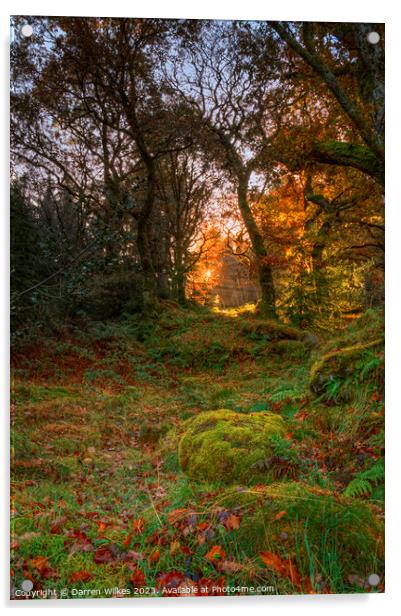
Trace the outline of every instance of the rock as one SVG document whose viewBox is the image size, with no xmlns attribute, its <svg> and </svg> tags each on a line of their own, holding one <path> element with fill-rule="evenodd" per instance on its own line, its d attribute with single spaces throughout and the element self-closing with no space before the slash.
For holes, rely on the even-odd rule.
<svg viewBox="0 0 401 616">
<path fill-rule="evenodd" d="M 306 332 L 306 333 L 303 338 L 302 341 L 308 348 L 317 348 L 320 346 L 320 342 L 317 336 L 311 332 Z"/>
<path fill-rule="evenodd" d="M 319 395 L 324 394 L 331 382 L 335 380 L 342 381 L 353 376 L 357 364 L 362 358 L 367 351 L 380 350 L 383 346 L 383 339 L 381 338 L 363 344 L 359 344 L 328 352 L 317 357 L 311 366 L 310 373 L 309 386 L 312 392 Z M 349 401 L 349 392 L 343 391 L 339 388 L 337 396 L 337 401 Z"/>
<path fill-rule="evenodd" d="M 268 412 L 243 414 L 224 409 L 200 413 L 196 417 L 188 419 L 183 425 L 184 433 L 179 444 L 179 459 L 182 470 L 190 477 L 195 479 L 228 484 L 236 482 L 246 484 L 272 481 L 272 475 L 266 465 L 257 465 L 259 461 L 268 459 L 272 454 L 271 436 L 285 434 L 285 422 L 279 415 Z"/>
</svg>

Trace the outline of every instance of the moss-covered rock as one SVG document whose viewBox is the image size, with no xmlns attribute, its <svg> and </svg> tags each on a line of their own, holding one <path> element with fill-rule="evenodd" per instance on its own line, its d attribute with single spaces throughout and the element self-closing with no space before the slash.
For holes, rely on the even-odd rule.
<svg viewBox="0 0 401 616">
<path fill-rule="evenodd" d="M 179 458 L 181 467 L 185 473 L 194 479 L 226 483 L 240 482 L 245 484 L 249 484 L 261 481 L 267 482 L 273 478 L 266 462 L 272 454 L 271 437 L 285 434 L 285 423 L 279 415 L 267 412 L 244 414 L 223 409 L 202 413 L 186 421 L 183 426 L 184 432 L 179 445 Z"/>
<path fill-rule="evenodd" d="M 343 592 L 349 585 L 349 575 L 365 579 L 373 572 L 380 574 L 384 555 L 383 524 L 375 507 L 356 499 L 348 498 L 298 482 L 282 482 L 263 487 L 231 489 L 218 498 L 217 506 L 230 508 L 239 507 L 242 512 L 240 526 L 235 532 L 235 539 L 239 552 L 252 558 L 264 551 L 269 551 L 283 558 L 292 560 L 303 577 L 311 577 L 313 582 L 321 579 L 332 592 Z"/>
<path fill-rule="evenodd" d="M 380 351 L 383 346 L 383 339 L 379 338 L 363 344 L 358 344 L 340 349 L 334 350 L 321 355 L 311 364 L 309 385 L 312 392 L 319 394 L 328 393 L 331 383 L 337 401 L 350 399 L 351 395 L 348 389 L 341 391 L 341 382 L 347 379 L 351 384 L 354 376 L 362 378 L 368 374 L 369 370 L 364 370 L 363 364 L 362 360 L 366 357 L 366 365 L 375 355 L 375 351 Z"/>
</svg>

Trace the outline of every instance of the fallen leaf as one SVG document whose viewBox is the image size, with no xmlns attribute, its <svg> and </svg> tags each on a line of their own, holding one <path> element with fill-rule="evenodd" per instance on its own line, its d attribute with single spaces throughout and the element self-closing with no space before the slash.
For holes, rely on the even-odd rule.
<svg viewBox="0 0 401 616">
<path fill-rule="evenodd" d="M 140 569 L 136 569 L 132 574 L 129 579 L 130 583 L 134 585 L 134 587 L 142 587 L 146 585 L 146 579 L 145 575 Z"/>
<path fill-rule="evenodd" d="M 60 576 L 57 570 L 53 568 L 47 567 L 46 567 L 40 571 L 40 574 L 42 578 L 47 579 L 55 579 L 60 577 Z"/>
<path fill-rule="evenodd" d="M 138 534 L 144 533 L 143 532 L 145 527 L 145 523 L 143 518 L 139 518 L 132 521 L 132 532 Z"/>
<path fill-rule="evenodd" d="M 274 554 L 271 552 L 262 552 L 261 557 L 263 561 L 266 566 L 272 569 L 281 576 L 289 578 L 293 584 L 297 589 L 302 590 L 301 578 L 299 573 L 294 564 L 289 560 L 283 559 L 279 556 Z"/>
<path fill-rule="evenodd" d="M 129 533 L 123 543 L 123 546 L 126 548 L 128 548 L 130 544 L 132 539 L 133 533 Z"/>
<path fill-rule="evenodd" d="M 225 526 L 227 530 L 234 530 L 239 528 L 240 524 L 240 518 L 238 515 L 231 513 L 224 522 L 224 526 Z"/>
<path fill-rule="evenodd" d="M 148 559 L 148 563 L 151 564 L 155 563 L 159 560 L 160 556 L 160 550 L 157 549 L 150 555 Z"/>
<path fill-rule="evenodd" d="M 167 518 L 169 523 L 173 525 L 180 521 L 188 514 L 188 510 L 184 508 L 179 508 L 181 509 L 176 509 L 169 512 Z"/>
<path fill-rule="evenodd" d="M 30 561 L 31 566 L 40 572 L 45 569 L 48 565 L 48 558 L 43 556 L 38 556 Z"/>
<path fill-rule="evenodd" d="M 74 573 L 70 576 L 69 580 L 71 583 L 75 583 L 81 581 L 86 582 L 92 579 L 93 577 L 94 576 L 87 571 L 85 570 L 81 570 Z"/>
<path fill-rule="evenodd" d="M 212 562 L 224 559 L 226 555 L 225 551 L 219 546 L 215 544 L 209 551 L 205 556 L 206 559 L 212 561 Z"/>
<path fill-rule="evenodd" d="M 221 578 L 214 580 L 210 578 L 201 578 L 198 582 L 198 596 L 220 596 L 224 594 L 223 588 L 225 585 L 225 579 Z"/>
<path fill-rule="evenodd" d="M 163 595 L 164 593 L 169 594 L 165 591 L 179 587 L 182 583 L 185 578 L 184 574 L 176 570 L 169 571 L 171 572 L 163 573 L 158 575 L 158 588 L 163 591 Z"/>
<path fill-rule="evenodd" d="M 287 512 L 286 511 L 282 511 L 278 513 L 274 516 L 274 520 L 278 520 L 282 518 L 282 517 L 286 515 Z"/>
<path fill-rule="evenodd" d="M 109 548 L 105 546 L 100 546 L 100 547 L 96 549 L 94 556 L 94 562 L 97 564 L 103 564 L 111 562 L 113 559 L 113 555 Z"/>
<path fill-rule="evenodd" d="M 103 522 L 99 522 L 98 527 L 98 533 L 100 534 L 104 532 L 104 531 L 107 527 L 107 523 Z"/>
</svg>

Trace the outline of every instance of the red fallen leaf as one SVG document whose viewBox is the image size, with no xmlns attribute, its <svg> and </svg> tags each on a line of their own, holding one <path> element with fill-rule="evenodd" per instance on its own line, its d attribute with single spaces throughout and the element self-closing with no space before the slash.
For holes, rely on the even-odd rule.
<svg viewBox="0 0 401 616">
<path fill-rule="evenodd" d="M 132 532 L 138 534 L 144 533 L 143 532 L 145 527 L 145 523 L 143 518 L 139 518 L 132 521 Z"/>
<path fill-rule="evenodd" d="M 40 572 L 45 569 L 48 565 L 48 558 L 43 556 L 38 556 L 30 561 L 31 566 Z"/>
<path fill-rule="evenodd" d="M 219 546 L 215 545 L 209 551 L 205 556 L 205 558 L 213 562 L 216 561 L 224 559 L 226 555 L 225 551 Z"/>
<path fill-rule="evenodd" d="M 32 503 L 34 505 L 40 509 L 44 510 L 45 508 L 46 510 L 46 505 L 43 504 L 43 503 L 36 501 Z"/>
<path fill-rule="evenodd" d="M 70 576 L 69 580 L 71 583 L 75 583 L 81 581 L 86 582 L 92 579 L 93 577 L 94 576 L 87 571 L 85 570 L 81 570 L 74 573 Z"/>
<path fill-rule="evenodd" d="M 294 564 L 289 560 L 283 559 L 279 556 L 274 554 L 271 552 L 262 552 L 261 557 L 265 565 L 270 568 L 277 572 L 281 576 L 288 577 L 297 589 L 302 590 L 301 578 L 299 573 Z"/>
<path fill-rule="evenodd" d="M 278 513 L 274 516 L 274 520 L 278 520 L 282 518 L 282 517 L 286 515 L 287 512 L 286 511 L 282 511 Z"/>
<path fill-rule="evenodd" d="M 240 518 L 239 516 L 234 514 L 230 514 L 224 522 L 224 525 L 227 530 L 234 530 L 239 528 L 240 524 Z"/>
<path fill-rule="evenodd" d="M 11 550 L 15 550 L 19 549 L 20 545 L 17 541 L 11 543 L 10 548 Z"/>
<path fill-rule="evenodd" d="M 197 596 L 220 596 L 224 594 L 223 589 L 225 585 L 225 578 L 220 578 L 216 580 L 213 580 L 209 578 L 202 578 L 197 582 L 198 587 L 198 591 Z"/>
<path fill-rule="evenodd" d="M 184 508 L 178 508 L 180 509 L 176 509 L 169 512 L 167 518 L 168 518 L 168 522 L 173 525 L 184 518 L 188 513 L 188 510 Z"/>
<path fill-rule="evenodd" d="M 62 516 L 55 520 L 54 521 L 51 526 L 50 529 L 51 534 L 62 534 L 64 529 L 65 524 L 68 520 L 67 516 Z"/>
<path fill-rule="evenodd" d="M 136 569 L 130 577 L 129 579 L 130 583 L 134 585 L 136 587 L 142 587 L 146 585 L 146 579 L 145 575 L 140 569 Z"/>
<path fill-rule="evenodd" d="M 123 546 L 126 548 L 128 548 L 130 544 L 132 539 L 133 533 L 129 533 L 123 543 Z"/>
<path fill-rule="evenodd" d="M 181 546 L 181 548 L 180 548 L 182 552 L 183 553 L 187 555 L 192 555 L 193 553 L 193 552 L 189 547 L 184 545 L 185 546 Z"/>
<path fill-rule="evenodd" d="M 107 523 L 101 522 L 99 522 L 98 527 L 98 533 L 100 534 L 104 532 L 104 531 L 107 527 Z"/>
<path fill-rule="evenodd" d="M 96 549 L 94 556 L 94 562 L 97 564 L 105 564 L 111 562 L 113 559 L 113 555 L 109 548 L 108 548 L 104 546 L 100 546 L 100 547 Z"/>
<path fill-rule="evenodd" d="M 172 570 L 172 571 L 165 573 L 160 574 L 158 577 L 158 588 L 164 592 L 169 589 L 178 588 L 184 580 L 185 578 L 184 574 L 176 570 Z"/>
<path fill-rule="evenodd" d="M 208 529 L 209 523 L 205 522 L 201 522 L 198 524 L 198 528 L 201 530 L 205 530 L 207 527 Z"/>
<path fill-rule="evenodd" d="M 149 564 L 155 563 L 159 560 L 160 556 L 160 551 L 161 550 L 157 549 L 149 556 L 148 561 Z"/>
<path fill-rule="evenodd" d="M 55 523 L 51 525 L 50 529 L 50 533 L 53 534 L 62 534 L 62 528 L 60 524 L 56 523 Z"/>
<path fill-rule="evenodd" d="M 42 578 L 47 579 L 55 579 L 60 577 L 58 572 L 55 568 L 46 567 L 40 571 L 40 574 Z"/>
<path fill-rule="evenodd" d="M 156 530 L 150 535 L 146 538 L 146 543 L 150 545 L 156 545 L 160 546 L 162 545 L 166 545 L 169 543 L 169 539 L 166 535 L 166 533 L 162 534 L 161 531 Z"/>
</svg>

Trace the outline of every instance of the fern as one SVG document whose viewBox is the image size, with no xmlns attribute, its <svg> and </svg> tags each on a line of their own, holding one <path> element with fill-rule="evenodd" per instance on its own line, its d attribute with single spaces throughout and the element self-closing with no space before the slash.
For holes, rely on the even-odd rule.
<svg viewBox="0 0 401 616">
<path fill-rule="evenodd" d="M 372 467 L 358 474 L 347 486 L 344 492 L 345 495 L 352 497 L 371 496 L 372 493 L 376 485 L 384 480 L 384 461 L 381 459 L 376 462 Z"/>
<path fill-rule="evenodd" d="M 373 466 L 362 473 L 363 478 L 376 483 L 380 481 L 384 480 L 385 473 L 384 464 L 384 460 L 380 458 Z"/>
<path fill-rule="evenodd" d="M 372 492 L 373 488 L 372 484 L 369 480 L 361 478 L 362 477 L 358 476 L 351 481 L 346 488 L 344 492 L 345 495 L 351 497 L 365 496 L 369 496 Z"/>
<path fill-rule="evenodd" d="M 281 402 L 289 398 L 294 401 L 301 399 L 303 397 L 303 393 L 299 390 L 291 386 L 283 386 L 274 392 L 270 394 L 269 399 L 272 402 Z"/>
<path fill-rule="evenodd" d="M 383 358 L 376 356 L 368 358 L 365 358 L 359 362 L 356 367 L 360 370 L 360 379 L 365 380 L 367 376 L 378 368 L 378 367 L 383 365 Z"/>
</svg>

